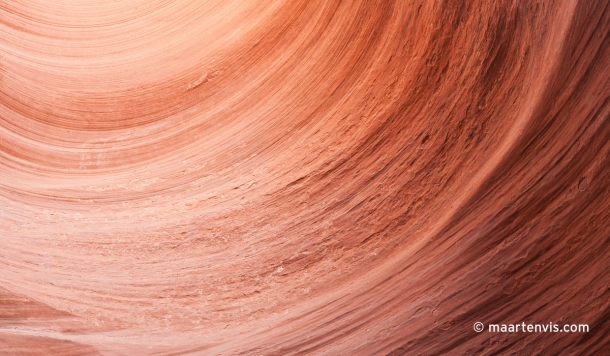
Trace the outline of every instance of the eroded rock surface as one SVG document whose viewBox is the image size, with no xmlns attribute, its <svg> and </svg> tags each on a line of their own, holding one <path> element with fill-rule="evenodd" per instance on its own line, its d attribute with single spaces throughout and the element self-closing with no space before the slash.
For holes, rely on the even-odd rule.
<svg viewBox="0 0 610 356">
<path fill-rule="evenodd" d="M 484 1 L 439 3 L 431 1 L 143 1 L 107 2 L 87 0 L 43 1 L 0 1 L 0 288 L 0 353 L 23 355 L 179 355 L 278 355 L 311 354 L 321 355 L 558 354 L 601 354 L 610 348 L 610 215 L 610 5 L 605 1 Z M 472 324 L 476 323 L 588 323 L 589 333 L 475 333 Z"/>
</svg>

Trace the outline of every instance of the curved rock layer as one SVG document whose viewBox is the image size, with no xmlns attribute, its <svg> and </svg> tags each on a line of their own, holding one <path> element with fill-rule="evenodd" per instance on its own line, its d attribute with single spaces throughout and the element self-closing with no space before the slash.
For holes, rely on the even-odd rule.
<svg viewBox="0 0 610 356">
<path fill-rule="evenodd" d="M 610 347 L 610 4 L 606 1 L 300 1 L 173 1 L 13 0 L 0 2 L 0 349 L 2 354 L 280 355 L 303 354 L 329 355 L 550 354 L 601 354 Z M 476 323 L 587 323 L 589 333 L 475 333 Z"/>
</svg>

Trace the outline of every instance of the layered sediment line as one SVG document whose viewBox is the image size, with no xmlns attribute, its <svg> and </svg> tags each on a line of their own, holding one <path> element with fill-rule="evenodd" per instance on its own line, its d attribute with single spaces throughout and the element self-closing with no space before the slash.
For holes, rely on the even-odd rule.
<svg viewBox="0 0 610 356">
<path fill-rule="evenodd" d="M 49 354 L 356 355 L 521 354 L 598 354 L 609 348 L 610 178 L 610 6 L 604 1 L 509 2 L 353 1 L 140 1 L 99 3 L 91 1 L 17 1 L 0 3 L 0 289 L 0 352 L 26 355 Z M 589 324 L 589 333 L 476 333 L 473 323 Z"/>
</svg>

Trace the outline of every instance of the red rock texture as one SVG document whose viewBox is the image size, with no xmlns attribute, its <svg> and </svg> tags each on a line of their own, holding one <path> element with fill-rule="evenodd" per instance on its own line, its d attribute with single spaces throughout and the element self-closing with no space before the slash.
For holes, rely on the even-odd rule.
<svg viewBox="0 0 610 356">
<path fill-rule="evenodd" d="M 0 353 L 10 355 L 397 355 L 608 354 L 610 341 L 610 3 L 601 0 L 559 1 L 172 1 L 12 0 L 0 2 L 0 288 Z M 588 323 L 589 333 L 475 333 L 476 323 Z"/>
</svg>

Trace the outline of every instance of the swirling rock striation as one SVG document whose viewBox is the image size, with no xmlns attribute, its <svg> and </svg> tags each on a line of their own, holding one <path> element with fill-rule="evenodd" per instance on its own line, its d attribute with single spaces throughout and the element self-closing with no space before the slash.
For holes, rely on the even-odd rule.
<svg viewBox="0 0 610 356">
<path fill-rule="evenodd" d="M 475 2 L 399 1 L 127 1 L 0 1 L 0 316 L 0 350 L 6 354 L 133 354 L 353 355 L 524 354 L 600 354 L 610 348 L 610 154 L 610 5 L 604 1 Z M 471 327 L 476 323 L 587 323 L 589 333 L 475 333 Z"/>
</svg>

